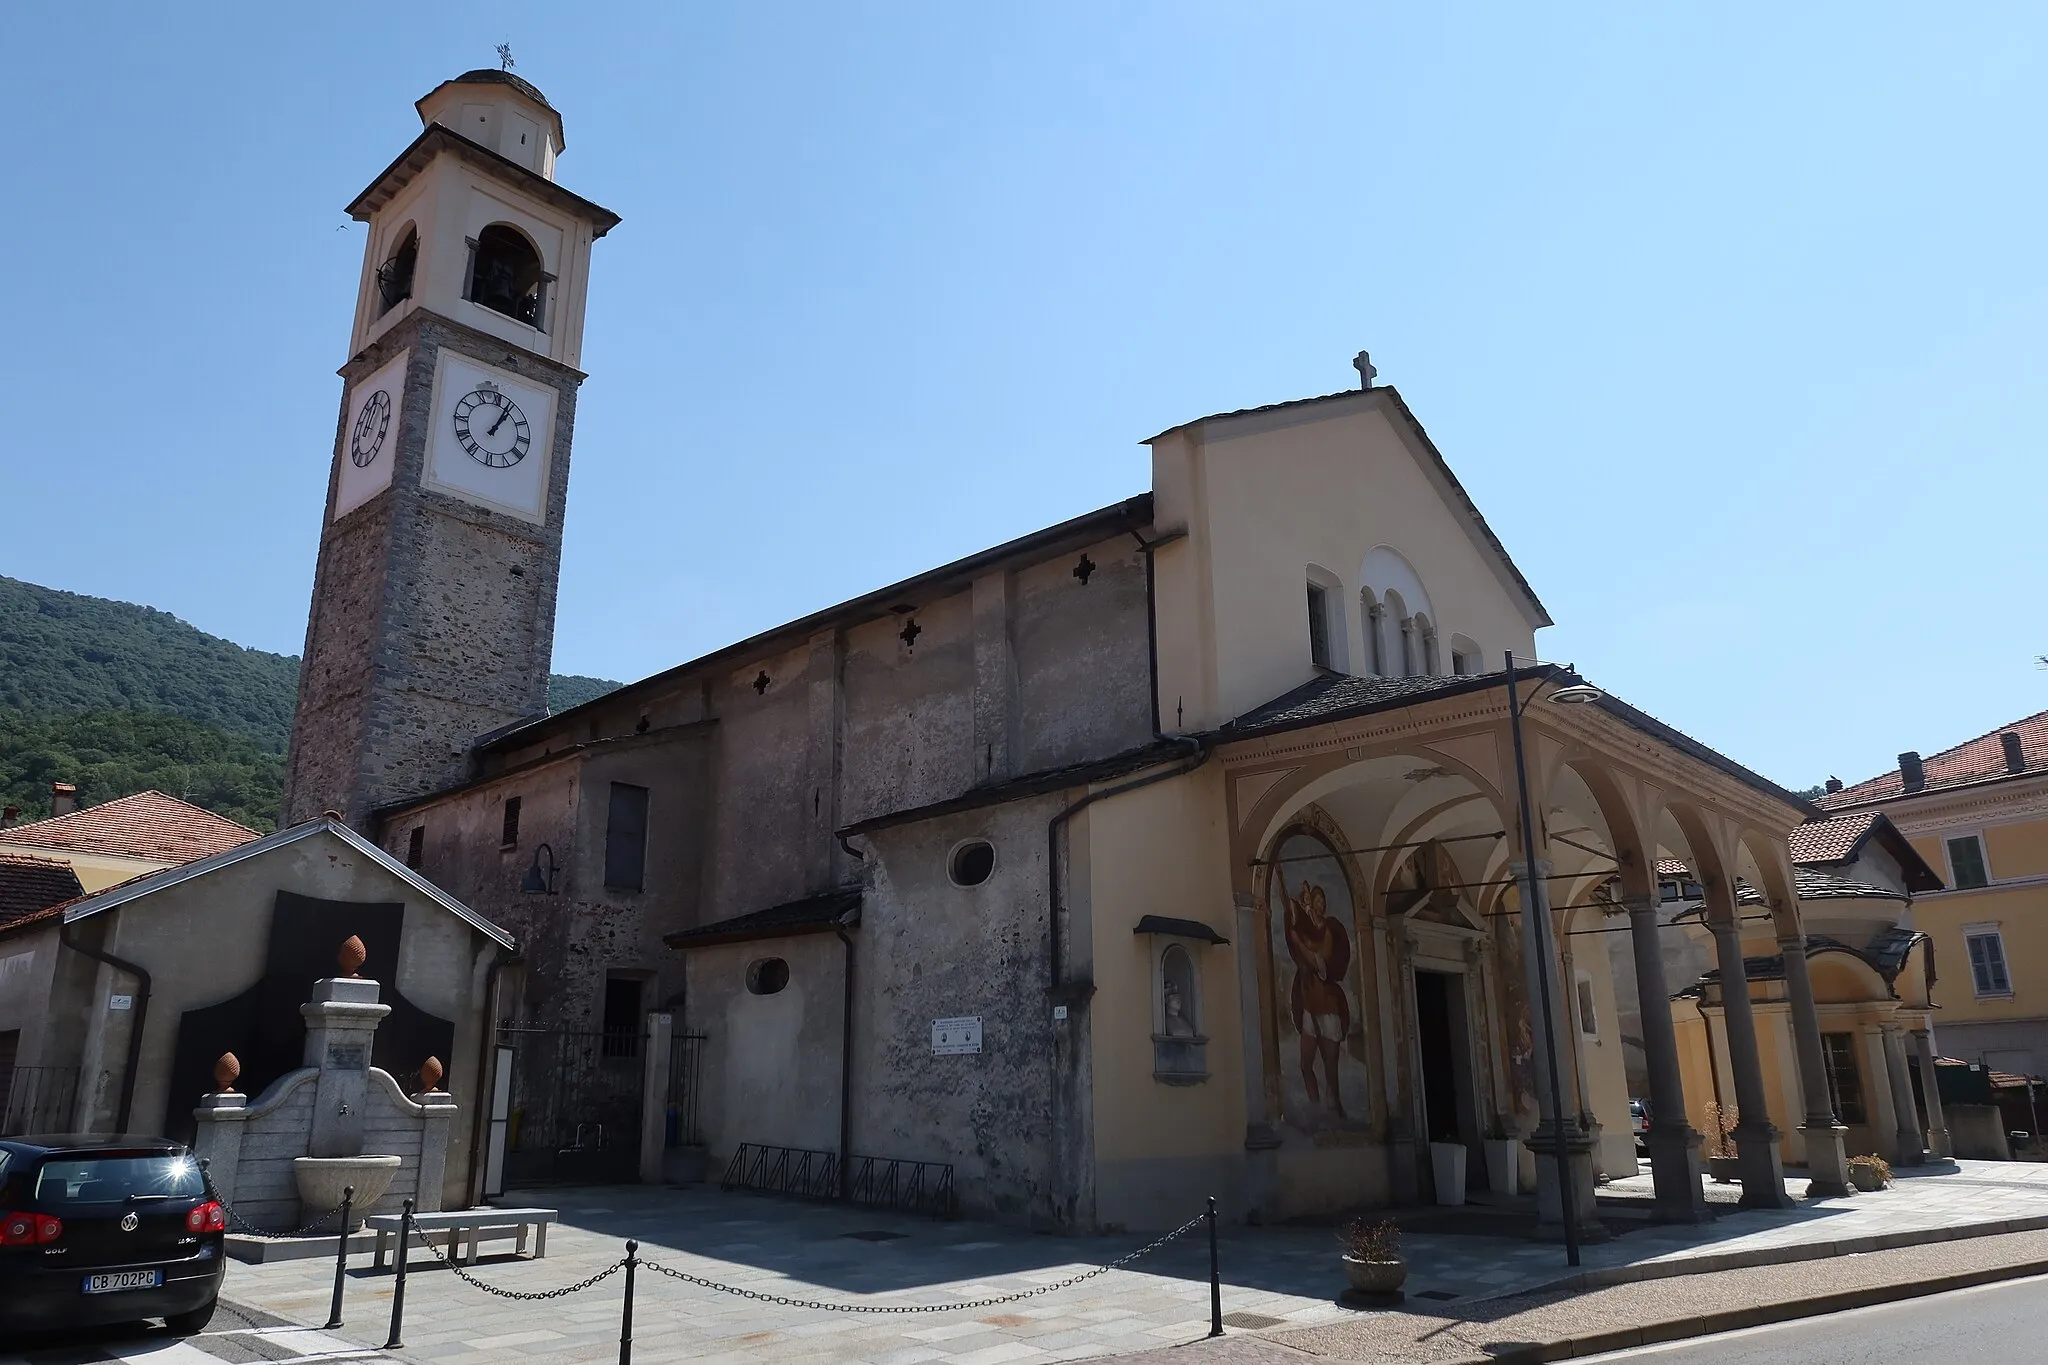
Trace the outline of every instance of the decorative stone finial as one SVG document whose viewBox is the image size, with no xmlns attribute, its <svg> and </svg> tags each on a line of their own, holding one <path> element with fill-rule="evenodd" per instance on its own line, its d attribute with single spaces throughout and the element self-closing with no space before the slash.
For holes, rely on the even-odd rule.
<svg viewBox="0 0 2048 1365">
<path fill-rule="evenodd" d="M 241 1064 L 233 1052 L 223 1052 L 212 1067 L 216 1093 L 234 1093 L 234 1083 L 241 1073 Z"/>
<path fill-rule="evenodd" d="M 355 978 L 367 957 L 366 949 L 359 937 L 352 935 L 341 945 L 338 955 L 338 962 L 343 975 L 350 978 Z"/>
<path fill-rule="evenodd" d="M 436 1092 L 445 1074 L 444 1066 L 437 1057 L 429 1056 L 420 1068 L 418 1077 L 421 1091 L 429 1093 Z"/>
</svg>

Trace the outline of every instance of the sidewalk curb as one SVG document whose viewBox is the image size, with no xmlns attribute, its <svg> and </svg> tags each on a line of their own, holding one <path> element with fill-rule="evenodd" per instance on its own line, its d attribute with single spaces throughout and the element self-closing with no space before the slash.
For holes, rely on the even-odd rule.
<svg viewBox="0 0 2048 1365">
<path fill-rule="evenodd" d="M 1929 1296 L 2001 1281 L 2048 1274 L 2048 1257 L 1914 1281 L 1866 1288 L 1653 1323 L 1554 1342 L 1531 1344 L 1472 1359 L 1485 1365 L 1532 1365 L 1689 1339 Z"/>
<path fill-rule="evenodd" d="M 2044 1230 L 2048 1230 L 2048 1214 L 1990 1222 L 1920 1229 L 1789 1245 L 1696 1255 L 1678 1255 L 1663 1259 L 1584 1271 L 1486 1297 L 1494 1298 L 1538 1292 L 1592 1289 L 1642 1281 L 1808 1261 L 1952 1241 Z"/>
</svg>

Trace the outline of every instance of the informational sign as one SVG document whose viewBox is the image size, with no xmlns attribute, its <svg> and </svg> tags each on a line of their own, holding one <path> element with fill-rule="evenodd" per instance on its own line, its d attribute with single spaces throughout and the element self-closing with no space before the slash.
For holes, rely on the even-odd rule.
<svg viewBox="0 0 2048 1365">
<path fill-rule="evenodd" d="M 133 996 L 128 994 L 113 994 L 109 996 L 108 1005 L 109 1009 L 115 1011 L 125 1011 L 133 1009 Z"/>
<path fill-rule="evenodd" d="M 934 1019 L 932 1026 L 932 1051 L 934 1056 L 945 1055 L 978 1054 L 982 1047 L 982 1022 L 980 1016 Z"/>
<path fill-rule="evenodd" d="M 1068 1006 L 1064 1005 L 1058 1005 L 1053 1007 L 1053 1019 L 1056 1021 L 1063 1021 L 1067 1019 L 1068 1015 Z"/>
<path fill-rule="evenodd" d="M 361 1044 L 341 1044 L 329 1043 L 326 1054 L 326 1064 L 329 1069 L 354 1071 L 367 1069 L 368 1063 L 367 1049 Z"/>
</svg>

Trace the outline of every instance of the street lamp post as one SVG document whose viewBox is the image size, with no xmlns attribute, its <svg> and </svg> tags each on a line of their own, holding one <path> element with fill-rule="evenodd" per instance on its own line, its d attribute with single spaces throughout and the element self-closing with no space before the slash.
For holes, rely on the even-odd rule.
<svg viewBox="0 0 2048 1365">
<path fill-rule="evenodd" d="M 1552 1105 L 1552 1140 L 1568 1266 L 1581 1264 L 1572 1167 L 1565 1146 L 1565 1120 L 1550 971 L 1555 942 L 1547 897 L 1541 891 L 1536 870 L 1532 815 L 1521 722 L 1524 705 L 1517 691 L 1514 654 L 1506 652 L 1506 665 L 1524 866 L 1524 913 L 1531 917 L 1533 948 L 1536 958 L 1539 1001 L 1543 1014 L 1543 1035 Z M 1564 703 L 1581 703 L 1599 698 L 1600 691 L 1581 682 L 1555 691 L 1551 700 Z"/>
</svg>

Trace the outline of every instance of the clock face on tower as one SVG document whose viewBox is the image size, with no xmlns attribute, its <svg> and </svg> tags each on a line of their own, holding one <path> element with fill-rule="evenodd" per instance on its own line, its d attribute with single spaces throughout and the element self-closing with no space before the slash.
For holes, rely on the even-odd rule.
<svg viewBox="0 0 2048 1365">
<path fill-rule="evenodd" d="M 350 454 L 353 464 L 359 468 L 366 467 L 374 462 L 382 448 L 390 425 L 391 405 L 389 392 L 380 388 L 371 393 L 361 406 L 351 440 Z"/>
<path fill-rule="evenodd" d="M 526 457 L 531 444 L 531 430 L 523 410 L 493 382 L 486 380 L 456 402 L 451 421 L 456 438 L 471 458 L 489 467 L 506 469 Z"/>
<path fill-rule="evenodd" d="M 349 392 L 343 422 L 334 501 L 334 519 L 339 520 L 383 491 L 391 484 L 401 425 L 398 400 L 403 393 L 410 353 L 405 351 L 353 385 Z"/>
<path fill-rule="evenodd" d="M 544 524 L 557 391 L 551 386 L 445 348 L 438 354 L 433 405 L 433 427 L 422 477 L 423 486 L 526 521 Z"/>
</svg>

